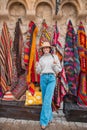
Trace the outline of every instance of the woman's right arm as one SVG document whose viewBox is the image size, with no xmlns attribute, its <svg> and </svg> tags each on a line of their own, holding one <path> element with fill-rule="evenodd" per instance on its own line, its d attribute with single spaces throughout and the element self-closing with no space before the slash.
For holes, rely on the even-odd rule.
<svg viewBox="0 0 87 130">
<path fill-rule="evenodd" d="M 39 74 L 41 73 L 41 66 L 40 61 L 38 62 L 36 62 L 36 73 Z"/>
</svg>

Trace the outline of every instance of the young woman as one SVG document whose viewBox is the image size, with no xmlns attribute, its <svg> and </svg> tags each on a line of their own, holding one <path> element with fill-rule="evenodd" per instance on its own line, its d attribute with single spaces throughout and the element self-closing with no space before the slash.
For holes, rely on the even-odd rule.
<svg viewBox="0 0 87 130">
<path fill-rule="evenodd" d="M 43 54 L 39 60 L 40 61 L 36 63 L 36 72 L 40 74 L 40 85 L 42 93 L 42 101 L 43 101 L 41 113 L 40 118 L 40 125 L 42 130 L 45 130 L 49 123 L 50 122 L 51 122 L 53 117 L 52 116 L 52 106 L 51 108 L 52 101 L 52 97 L 54 93 L 54 91 L 56 84 L 56 73 L 58 74 L 62 69 L 61 64 L 60 66 L 60 62 L 57 55 L 51 54 L 51 50 L 52 48 L 49 42 L 44 42 L 40 48 L 41 50 L 42 48 Z"/>
</svg>

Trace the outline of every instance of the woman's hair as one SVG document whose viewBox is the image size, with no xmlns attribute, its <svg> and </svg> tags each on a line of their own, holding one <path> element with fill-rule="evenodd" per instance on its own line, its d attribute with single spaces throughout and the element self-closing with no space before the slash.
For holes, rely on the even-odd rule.
<svg viewBox="0 0 87 130">
<path fill-rule="evenodd" d="M 49 47 L 50 49 L 49 53 L 51 53 L 52 52 L 52 48 Z M 42 47 L 42 51 L 44 55 L 43 49 Z"/>
<path fill-rule="evenodd" d="M 40 49 L 39 50 L 39 55 L 40 57 L 44 54 L 43 49 L 44 48 Z M 48 52 L 52 54 L 53 51 L 52 48 L 48 47 L 50 48 L 50 52 Z"/>
</svg>

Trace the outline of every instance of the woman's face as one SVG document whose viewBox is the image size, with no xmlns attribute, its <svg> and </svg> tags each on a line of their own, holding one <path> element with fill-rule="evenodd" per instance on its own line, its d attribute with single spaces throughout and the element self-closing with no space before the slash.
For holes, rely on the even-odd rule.
<svg viewBox="0 0 87 130">
<path fill-rule="evenodd" d="M 50 47 L 44 47 L 43 49 L 43 53 L 46 54 L 48 54 L 50 51 Z"/>
</svg>

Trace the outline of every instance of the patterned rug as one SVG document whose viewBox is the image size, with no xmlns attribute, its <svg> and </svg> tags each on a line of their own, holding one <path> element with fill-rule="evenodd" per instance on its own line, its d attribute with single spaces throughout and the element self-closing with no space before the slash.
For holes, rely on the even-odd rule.
<svg viewBox="0 0 87 130">
<path fill-rule="evenodd" d="M 79 55 L 78 55 L 77 40 L 76 35 L 72 24 L 71 19 L 68 23 L 68 25 L 66 37 L 64 55 L 64 66 L 67 80 L 68 84 L 69 93 L 72 95 L 77 96 L 78 82 L 78 77 L 80 70 Z"/>
<path fill-rule="evenodd" d="M 87 48 L 86 35 L 84 27 L 82 23 L 83 22 L 81 22 L 78 29 L 78 42 L 79 50 L 80 64 L 81 72 L 80 70 L 79 81 L 78 93 L 78 97 L 77 101 L 78 105 L 83 107 L 87 107 Z"/>
</svg>

